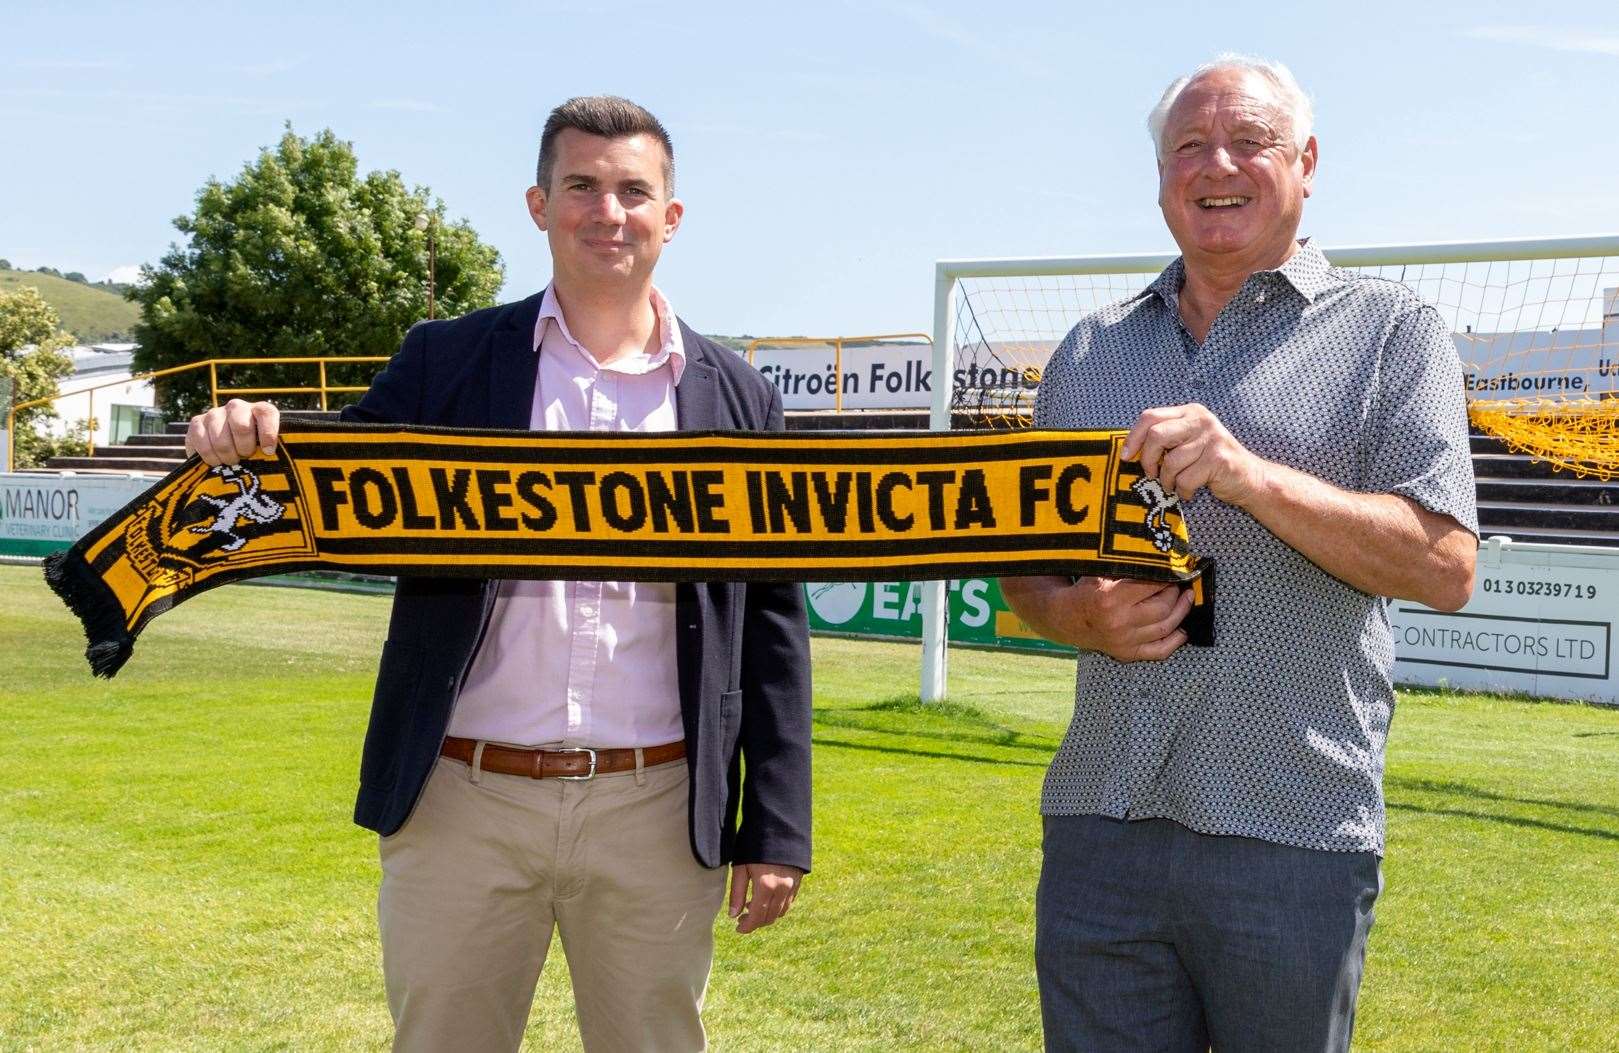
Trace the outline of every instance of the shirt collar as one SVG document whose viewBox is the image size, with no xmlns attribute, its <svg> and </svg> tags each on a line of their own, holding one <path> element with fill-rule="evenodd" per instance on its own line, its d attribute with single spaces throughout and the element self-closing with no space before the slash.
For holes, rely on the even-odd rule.
<svg viewBox="0 0 1619 1053">
<path fill-rule="evenodd" d="M 1256 272 L 1256 274 L 1279 274 L 1308 302 L 1313 303 L 1319 295 L 1342 284 L 1345 280 L 1335 273 L 1330 263 L 1319 249 L 1307 238 L 1300 241 L 1299 249 L 1276 270 Z M 1178 295 L 1183 284 L 1185 272 L 1183 258 L 1177 257 L 1134 300 L 1155 294 L 1171 307 L 1177 306 Z"/>
<path fill-rule="evenodd" d="M 1158 276 L 1135 296 L 1133 300 L 1144 299 L 1152 295 L 1158 296 L 1166 306 L 1178 309 L 1178 295 L 1184 280 L 1184 265 L 1182 257 L 1176 257 Z"/>
<path fill-rule="evenodd" d="M 658 350 L 649 356 L 639 355 L 620 360 L 607 367 L 621 372 L 640 373 L 651 372 L 668 362 L 673 384 L 678 385 L 685 369 L 687 356 L 677 319 L 666 297 L 654 286 L 649 296 L 657 319 L 659 344 Z M 598 368 L 602 368 L 593 355 L 572 335 L 554 291 L 554 285 L 548 285 L 544 293 L 534 332 L 533 347 L 537 354 L 541 348 L 548 324 L 554 323 L 565 341 Z"/>
<path fill-rule="evenodd" d="M 1308 238 L 1300 240 L 1300 248 L 1277 270 L 1306 301 L 1312 303 L 1323 293 L 1344 284 L 1345 278 L 1333 272 L 1332 266 L 1321 251 Z"/>
</svg>

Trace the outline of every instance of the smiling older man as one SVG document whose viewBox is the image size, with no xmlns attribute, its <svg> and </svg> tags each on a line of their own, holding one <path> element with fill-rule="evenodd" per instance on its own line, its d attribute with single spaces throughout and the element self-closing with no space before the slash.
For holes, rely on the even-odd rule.
<svg viewBox="0 0 1619 1053">
<path fill-rule="evenodd" d="M 1023 578 L 1002 583 L 1011 606 L 1043 635 L 1080 647 L 1075 717 L 1048 775 L 1042 802 L 1045 859 L 1038 892 L 1036 953 L 1048 1049 L 1302 1051 L 1347 1049 L 1384 844 L 1383 754 L 1394 702 L 1387 596 L 1454 610 L 1471 596 L 1477 530 L 1460 364 L 1446 324 L 1402 285 L 1340 271 L 1296 235 L 1319 157 L 1309 101 L 1285 66 L 1227 55 L 1172 83 L 1148 119 L 1158 158 L 1160 209 L 1182 253 L 1143 293 L 1082 319 L 1055 353 L 1038 395 L 1037 425 L 1131 427 L 1125 449 L 1183 501 L 1192 537 L 1221 567 L 1215 647 L 1183 649 L 1190 596 L 1176 587 L 1098 578 Z"/>
</svg>

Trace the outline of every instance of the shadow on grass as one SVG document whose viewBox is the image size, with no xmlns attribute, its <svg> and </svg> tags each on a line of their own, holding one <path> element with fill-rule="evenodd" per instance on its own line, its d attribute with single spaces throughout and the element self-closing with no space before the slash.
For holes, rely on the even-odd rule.
<svg viewBox="0 0 1619 1053">
<path fill-rule="evenodd" d="M 1386 787 L 1398 789 L 1440 794 L 1446 794 L 1480 800 L 1552 808 L 1568 811 L 1609 816 L 1619 818 L 1619 807 L 1572 802 L 1548 799 L 1517 797 L 1501 794 L 1466 783 L 1399 776 L 1385 776 Z"/>
<path fill-rule="evenodd" d="M 812 741 L 815 746 L 864 751 L 1002 766 L 1016 766 L 1043 769 L 1047 767 L 1046 762 L 992 757 L 969 754 L 924 750 L 814 737 Z"/>
<path fill-rule="evenodd" d="M 1569 834 L 1619 842 L 1619 832 L 1580 827 L 1515 816 L 1468 811 L 1463 809 L 1433 808 L 1403 803 L 1389 802 L 1386 807 L 1390 810 L 1426 815 L 1473 819 L 1513 826 Z"/>
<path fill-rule="evenodd" d="M 1050 738 L 1030 738 L 1018 731 L 992 720 L 974 707 L 952 702 L 923 703 L 915 696 L 896 696 L 866 706 L 854 707 L 816 708 L 813 714 L 814 723 L 822 727 L 861 731 L 910 739 L 928 739 L 957 744 L 977 743 L 1003 749 L 1033 751 L 1049 755 L 1055 752 L 1060 743 Z M 903 717 L 922 717 L 936 727 L 895 726 L 889 718 L 897 715 Z"/>
</svg>

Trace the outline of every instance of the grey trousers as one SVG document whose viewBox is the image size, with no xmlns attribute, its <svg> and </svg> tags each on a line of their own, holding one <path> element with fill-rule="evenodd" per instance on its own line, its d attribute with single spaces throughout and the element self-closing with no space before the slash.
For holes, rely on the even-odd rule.
<svg viewBox="0 0 1619 1053">
<path fill-rule="evenodd" d="M 1044 860 L 1037 894 L 1036 959 L 1047 1051 L 1243 1051 L 1347 1051 L 1375 900 L 1382 886 L 1378 859 L 1374 853 L 1336 853 L 1291 847 L 1244 837 L 1201 835 L 1169 820 L 1120 821 L 1097 816 L 1047 816 L 1044 821 Z"/>
</svg>

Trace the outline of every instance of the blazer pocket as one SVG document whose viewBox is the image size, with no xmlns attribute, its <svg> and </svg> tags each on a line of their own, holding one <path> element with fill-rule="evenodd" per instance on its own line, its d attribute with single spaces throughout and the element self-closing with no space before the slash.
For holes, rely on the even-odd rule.
<svg viewBox="0 0 1619 1053">
<path fill-rule="evenodd" d="M 419 647 L 390 639 L 383 646 L 369 722 L 362 753 L 360 777 L 362 784 L 380 787 L 392 786 L 416 704 L 423 654 Z"/>
</svg>

